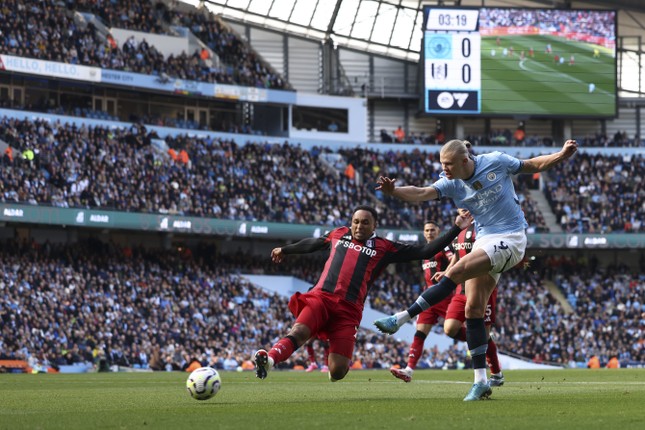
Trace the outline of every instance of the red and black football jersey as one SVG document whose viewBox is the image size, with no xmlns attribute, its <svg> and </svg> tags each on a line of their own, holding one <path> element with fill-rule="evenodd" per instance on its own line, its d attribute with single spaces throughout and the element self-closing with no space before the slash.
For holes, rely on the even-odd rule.
<svg viewBox="0 0 645 430">
<path fill-rule="evenodd" d="M 373 283 L 389 263 L 419 260 L 450 244 L 446 235 L 430 244 L 420 245 L 410 245 L 385 239 L 374 234 L 364 242 L 353 240 L 349 227 L 341 227 L 333 230 L 324 236 L 320 238 L 330 250 L 330 254 L 319 279 L 313 288 L 340 295 L 346 300 L 362 306 Z"/>
<path fill-rule="evenodd" d="M 471 252 L 476 238 L 476 232 L 474 223 L 467 228 L 461 231 L 457 237 L 452 243 L 452 247 L 459 260 L 461 258 Z M 457 287 L 456 294 L 466 294 L 462 284 Z"/>
<path fill-rule="evenodd" d="M 443 250 L 436 254 L 430 259 L 423 260 L 422 265 L 424 272 L 424 277 L 426 282 L 426 286 L 428 287 L 435 284 L 432 278 L 437 272 L 445 271 L 450 262 L 452 258 L 453 254 L 451 247 L 447 247 L 443 249 Z"/>
</svg>

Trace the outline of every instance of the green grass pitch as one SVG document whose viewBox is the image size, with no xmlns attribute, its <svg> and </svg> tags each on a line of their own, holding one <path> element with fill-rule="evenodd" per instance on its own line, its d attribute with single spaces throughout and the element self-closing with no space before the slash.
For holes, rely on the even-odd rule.
<svg viewBox="0 0 645 430">
<path fill-rule="evenodd" d="M 328 382 L 326 374 L 280 371 L 271 372 L 265 381 L 256 380 L 253 372 L 222 372 L 222 388 L 218 395 L 207 401 L 195 401 L 185 391 L 186 373 L 112 373 L 69 375 L 0 375 L 0 429 L 282 429 L 430 429 L 641 429 L 645 428 L 645 369 L 562 370 L 506 371 L 506 385 L 495 389 L 490 400 L 467 403 L 462 401 L 472 382 L 472 371 L 417 371 L 412 382 L 407 384 L 395 379 L 386 371 L 350 371 L 345 380 L 335 383 Z"/>
<path fill-rule="evenodd" d="M 616 103 L 616 81 L 615 60 L 608 49 L 585 43 L 565 40 L 559 37 L 536 35 L 532 36 L 514 36 L 500 37 L 498 46 L 496 37 L 483 37 L 481 41 L 481 86 L 482 113 L 491 114 L 510 114 L 581 116 L 614 116 Z M 552 53 L 545 53 L 546 45 L 551 43 Z M 563 62 L 555 62 L 555 55 L 563 58 Z M 575 56 L 573 64 L 569 64 L 571 55 Z M 520 58 L 524 51 L 524 60 Z M 531 47 L 534 55 L 530 56 Z M 594 56 L 595 48 L 598 55 Z"/>
</svg>

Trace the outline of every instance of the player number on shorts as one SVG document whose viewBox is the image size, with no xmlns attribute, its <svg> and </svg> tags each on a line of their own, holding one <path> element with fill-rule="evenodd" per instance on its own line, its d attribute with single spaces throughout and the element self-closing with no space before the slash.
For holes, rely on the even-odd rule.
<svg viewBox="0 0 645 430">
<path fill-rule="evenodd" d="M 508 249 L 508 245 L 505 244 L 504 241 L 500 241 L 499 245 L 494 245 L 495 251 L 496 252 L 499 250 L 504 250 Z"/>
</svg>

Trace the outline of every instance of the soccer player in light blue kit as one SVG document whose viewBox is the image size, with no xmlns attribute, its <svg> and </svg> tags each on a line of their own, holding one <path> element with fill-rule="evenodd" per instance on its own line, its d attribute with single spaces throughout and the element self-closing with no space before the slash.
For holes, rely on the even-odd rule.
<svg viewBox="0 0 645 430">
<path fill-rule="evenodd" d="M 447 270 L 440 282 L 425 290 L 407 310 L 373 322 L 382 333 L 393 334 L 404 324 L 426 309 L 436 304 L 449 295 L 458 284 L 465 282 L 466 296 L 466 315 L 467 342 L 473 361 L 475 381 L 464 402 L 488 398 L 492 392 L 486 376 L 486 361 L 485 356 L 488 340 L 484 323 L 486 304 L 497 283 L 501 273 L 510 269 L 520 262 L 524 255 L 527 242 L 525 231 L 527 224 L 510 176 L 521 173 L 535 173 L 544 171 L 572 156 L 577 150 L 576 140 L 567 140 L 559 152 L 523 160 L 499 152 L 477 155 L 470 154 L 464 141 L 456 139 L 445 143 L 440 152 L 440 160 L 443 171 L 439 180 L 427 187 L 406 186 L 395 187 L 395 179 L 380 177 L 377 182 L 383 193 L 410 202 L 428 201 L 447 197 L 452 199 L 457 207 L 468 209 L 475 219 L 477 237 L 472 251 Z"/>
</svg>

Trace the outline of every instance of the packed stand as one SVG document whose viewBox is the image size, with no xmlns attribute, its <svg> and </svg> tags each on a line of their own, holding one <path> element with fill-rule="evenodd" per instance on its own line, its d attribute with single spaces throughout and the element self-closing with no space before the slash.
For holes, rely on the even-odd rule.
<svg viewBox="0 0 645 430">
<path fill-rule="evenodd" d="M 547 174 L 546 188 L 545 192 L 554 213 L 558 219 L 563 230 L 572 233 L 642 233 L 645 229 L 643 222 L 645 215 L 645 191 L 641 185 L 645 176 L 645 160 L 642 155 L 597 155 L 581 153 L 574 158 L 556 166 Z"/>
<path fill-rule="evenodd" d="M 172 10 L 169 21 L 174 25 L 183 26 L 188 28 L 214 52 L 225 65 L 227 75 L 234 76 L 244 85 L 266 88 L 287 89 L 287 84 L 280 75 L 271 70 L 252 48 L 231 31 L 226 24 L 214 15 L 197 12 L 183 14 Z"/>
<path fill-rule="evenodd" d="M 96 127 L 3 118 L 0 122 L 0 138 L 17 150 L 13 155 L 5 153 L 0 176 L 1 201 L 58 206 L 112 209 L 122 211 L 200 216 L 224 219 L 253 220 L 322 225 L 346 225 L 354 205 L 372 203 L 371 191 L 344 176 L 334 177 L 317 157 L 323 149 L 317 148 L 307 151 L 297 146 L 283 144 L 253 143 L 241 146 L 232 141 L 182 136 L 165 139 L 170 148 L 167 155 L 151 144 L 157 136 L 146 131 L 145 127 L 136 125 L 123 129 Z M 396 216 L 383 216 L 382 225 L 396 226 Z M 30 158 L 19 155 L 30 151 Z"/>
<path fill-rule="evenodd" d="M 74 22 L 73 11 L 94 7 L 118 27 L 150 32 L 163 32 L 163 26 L 160 20 L 164 15 L 163 11 L 145 1 L 119 2 L 116 9 L 113 3 L 94 1 L 62 3 L 54 0 L 37 1 L 33 0 L 20 1 L 16 6 L 13 1 L 0 0 L 0 53 L 16 56 L 73 64 L 97 67 L 158 76 L 162 79 L 181 79 L 280 89 L 288 87 L 282 78 L 272 73 L 258 61 L 250 49 L 243 53 L 247 56 L 235 59 L 234 66 L 214 67 L 204 51 L 171 55 L 166 58 L 154 47 L 144 40 L 139 43 L 131 37 L 119 46 L 111 35 L 103 36 L 92 23 L 79 26 Z M 232 44 L 219 47 L 224 54 L 228 48 L 235 50 L 233 57 L 242 51 Z M 228 32 L 225 37 L 232 40 L 233 34 Z"/>
<path fill-rule="evenodd" d="M 606 364 L 612 356 L 616 356 L 623 366 L 645 366 L 645 304 L 643 300 L 645 289 L 645 279 L 625 266 L 611 265 L 601 269 L 597 261 L 575 260 L 559 257 L 550 257 L 543 262 L 539 271 L 513 271 L 502 276 L 499 287 L 498 302 L 497 341 L 502 351 L 511 351 L 539 363 L 546 362 L 571 367 L 582 367 L 593 354 L 600 358 L 601 363 Z M 560 302 L 540 283 L 542 279 L 552 280 L 564 293 L 574 312 L 568 313 L 564 304 Z"/>
<path fill-rule="evenodd" d="M 90 240 L 72 245 L 0 242 L 0 315 L 2 331 L 0 338 L 0 358 L 26 360 L 34 370 L 86 362 L 99 370 L 114 365 L 156 370 L 186 370 L 194 361 L 226 370 L 252 369 L 251 357 L 255 349 L 272 344 L 293 322 L 286 298 L 260 290 L 239 277 L 239 273 L 264 273 L 264 267 L 273 266 L 267 274 L 287 274 L 315 280 L 319 274 L 322 256 L 301 256 L 276 267 L 267 261 L 251 261 L 242 254 L 223 255 L 211 246 L 203 245 L 166 251 L 125 247 Z M 645 305 L 642 300 L 645 280 L 623 267 L 610 267 L 600 272 L 588 270 L 590 262 L 551 259 L 531 270 L 515 269 L 502 277 L 499 286 L 496 338 L 500 351 L 538 362 L 574 367 L 596 354 L 604 364 L 612 356 L 617 356 L 623 366 L 642 366 L 645 362 Z M 408 346 L 405 341 L 360 329 L 352 368 L 388 368 L 404 361 Z M 418 295 L 422 274 L 404 266 L 397 268 L 399 274 L 388 274 L 372 288 L 370 306 L 387 313 Z M 420 364 L 420 368 L 462 368 L 468 364 L 463 344 L 442 352 L 429 345 Z M 574 310 L 571 314 L 540 282 L 549 275 L 562 288 Z M 287 368 L 305 368 L 308 362 L 303 348 L 281 367 Z"/>
<path fill-rule="evenodd" d="M 146 0 L 114 0 L 109 3 L 97 0 L 88 0 L 76 6 L 78 10 L 88 6 L 91 12 L 99 16 L 111 27 L 124 28 L 149 33 L 167 33 L 166 28 L 171 25 L 187 27 L 216 54 L 224 65 L 221 70 L 215 67 L 204 67 L 202 74 L 183 77 L 177 74 L 190 73 L 190 64 L 178 64 L 176 70 L 166 71 L 167 75 L 208 82 L 233 83 L 264 88 L 285 89 L 286 85 L 280 76 L 272 72 L 249 46 L 230 30 L 227 25 L 212 14 L 201 11 L 188 13 L 183 13 L 176 10 L 170 10 L 161 2 L 156 3 Z M 176 62 L 175 58 L 168 58 L 169 63 Z"/>
<path fill-rule="evenodd" d="M 183 135 L 164 139 L 170 148 L 168 157 L 151 144 L 158 136 L 135 124 L 127 128 L 109 128 L 53 122 L 10 119 L 0 119 L 0 137 L 19 152 L 32 151 L 31 161 L 16 155 L 2 158 L 5 168 L 0 173 L 3 201 L 71 207 L 99 208 L 133 212 L 173 214 L 217 218 L 338 226 L 347 224 L 352 209 L 359 204 L 374 204 L 376 197 L 386 205 L 380 205 L 380 226 L 401 229 L 420 229 L 426 218 L 446 222 L 454 217 L 454 207 L 448 199 L 436 204 L 410 204 L 391 198 L 385 198 L 375 188 L 378 175 L 389 175 L 399 179 L 399 184 L 423 185 L 437 178 L 441 169 L 437 153 L 415 152 L 379 152 L 359 149 L 343 150 L 339 153 L 357 169 L 352 176 L 331 169 L 320 160 L 320 154 L 331 150 L 318 147 L 308 150 L 290 144 L 249 143 L 245 145 L 210 137 L 199 138 Z M 527 192 L 522 198 L 525 212 L 532 208 Z"/>
<path fill-rule="evenodd" d="M 615 37 L 615 15 L 604 11 L 560 10 L 551 9 L 535 10 L 519 8 L 481 8 L 479 22 L 482 29 L 494 29 L 498 27 L 536 27 L 542 31 L 579 33 L 590 36 L 604 37 L 612 41 Z"/>
<path fill-rule="evenodd" d="M 356 170 L 357 174 L 361 174 L 361 183 L 368 184 L 372 189 L 376 188 L 376 179 L 380 176 L 385 176 L 397 179 L 397 186 L 409 185 L 426 186 L 438 180 L 442 169 L 439 159 L 439 152 L 428 152 L 420 150 L 408 151 L 375 151 L 358 148 L 338 151 Z M 456 209 L 450 199 L 443 199 L 437 202 L 415 203 L 405 202 L 395 198 L 384 196 L 382 192 L 375 190 L 375 194 L 379 201 L 383 201 L 386 206 L 385 213 L 395 211 L 398 217 L 410 228 L 416 228 L 420 230 L 426 220 L 434 220 L 440 224 L 451 222 L 455 215 Z M 516 190 L 523 210 L 527 219 L 531 233 L 548 231 L 545 221 L 535 201 L 531 197 L 525 181 L 519 176 L 517 182 Z"/>
<path fill-rule="evenodd" d="M 473 143 L 475 147 L 490 146 L 513 147 L 551 147 L 556 144 L 552 136 L 540 136 L 533 134 L 527 134 L 524 130 L 519 128 L 514 131 L 504 127 L 504 129 L 493 129 L 489 133 L 480 135 L 466 135 L 465 139 Z M 379 138 L 381 143 L 425 145 L 441 145 L 447 142 L 447 138 L 441 130 L 431 133 L 412 131 L 408 134 L 400 127 L 390 132 L 385 129 L 381 129 Z M 640 147 L 645 146 L 645 142 L 637 135 L 630 137 L 626 131 L 620 131 L 611 136 L 598 132 L 575 137 L 580 147 Z"/>
<path fill-rule="evenodd" d="M 26 360 L 36 372 L 84 362 L 98 370 L 119 366 L 161 371 L 186 370 L 194 362 L 227 370 L 250 369 L 252 353 L 258 348 L 272 344 L 294 322 L 287 306 L 287 299 L 258 289 L 235 274 L 241 270 L 235 266 L 235 259 L 219 256 L 207 246 L 173 252 L 147 250 L 143 248 L 122 248 L 92 240 L 71 245 L 1 242 L 0 249 L 0 318 L 1 322 L 0 359 Z M 385 338 L 361 329 L 358 335 L 353 368 L 390 368 L 408 345 L 393 338 Z M 420 366 L 463 367 L 466 358 L 464 349 L 456 348 L 447 352 L 432 351 Z M 307 365 L 306 353 L 302 349 L 281 368 L 293 368 Z"/>
</svg>

